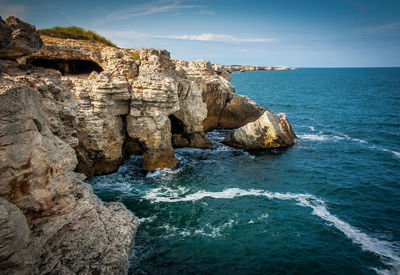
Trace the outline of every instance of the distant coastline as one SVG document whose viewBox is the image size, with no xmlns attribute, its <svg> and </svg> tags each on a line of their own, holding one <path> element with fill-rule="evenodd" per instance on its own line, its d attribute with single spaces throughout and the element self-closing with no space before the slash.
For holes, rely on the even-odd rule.
<svg viewBox="0 0 400 275">
<path fill-rule="evenodd" d="M 264 71 L 279 70 L 296 70 L 298 69 L 293 67 L 279 66 L 258 66 L 240 65 L 227 65 L 223 66 L 224 69 L 231 73 L 235 71 L 241 71 L 239 72 L 250 71 L 259 71 L 266 70 Z"/>
</svg>

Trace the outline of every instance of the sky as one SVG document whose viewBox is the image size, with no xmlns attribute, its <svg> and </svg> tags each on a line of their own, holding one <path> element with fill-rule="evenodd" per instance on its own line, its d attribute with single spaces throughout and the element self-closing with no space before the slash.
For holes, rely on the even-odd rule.
<svg viewBox="0 0 400 275">
<path fill-rule="evenodd" d="M 115 0 L 111 1 L 53 0 L 0 0 L 0 16 L 5 17 L 13 15 L 40 28 L 75 25 L 96 31 L 123 48 L 148 48 L 167 49 L 173 58 L 187 60 L 206 59 L 214 63 L 228 65 L 232 64 L 270 66 L 315 67 L 400 67 L 400 0 L 239 0 L 166 0 L 132 1 Z"/>
</svg>

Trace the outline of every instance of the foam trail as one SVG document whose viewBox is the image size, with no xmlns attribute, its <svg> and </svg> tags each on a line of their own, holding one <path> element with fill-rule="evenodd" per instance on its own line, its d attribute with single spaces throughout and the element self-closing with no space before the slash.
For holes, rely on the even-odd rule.
<svg viewBox="0 0 400 275">
<path fill-rule="evenodd" d="M 380 147 L 376 146 L 372 146 L 369 148 L 376 149 L 386 152 L 390 152 L 391 153 L 398 158 L 400 158 L 400 152 L 395 151 Z"/>
<path fill-rule="evenodd" d="M 330 136 L 326 135 L 319 133 L 321 134 L 299 134 L 298 137 L 303 140 L 320 141 L 326 141 L 330 140 L 332 141 L 343 140 L 344 138 L 344 137 L 333 135 L 335 136 Z"/>
<path fill-rule="evenodd" d="M 249 190 L 245 190 L 237 188 L 232 188 L 226 189 L 220 192 L 210 192 L 202 190 L 188 195 L 183 195 L 188 192 L 186 189 L 174 190 L 160 187 L 151 190 L 143 197 L 154 202 L 168 202 L 172 203 L 179 202 L 197 201 L 207 197 L 219 199 L 232 199 L 236 197 L 248 196 L 265 197 L 269 199 L 292 200 L 296 201 L 299 206 L 311 208 L 313 210 L 312 214 L 317 216 L 331 224 L 355 243 L 361 246 L 362 249 L 382 256 L 384 263 L 393 267 L 395 272 L 400 272 L 400 248 L 393 243 L 375 238 L 370 236 L 358 229 L 343 221 L 328 211 L 325 206 L 325 202 L 309 194 L 282 193 L 253 189 Z"/>
</svg>

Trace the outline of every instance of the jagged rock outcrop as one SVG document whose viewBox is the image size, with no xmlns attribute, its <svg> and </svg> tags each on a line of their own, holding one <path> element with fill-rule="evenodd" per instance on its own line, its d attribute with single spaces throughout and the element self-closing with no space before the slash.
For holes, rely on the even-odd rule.
<svg viewBox="0 0 400 275">
<path fill-rule="evenodd" d="M 144 170 L 150 171 L 160 168 L 173 168 L 177 161 L 172 147 L 189 147 L 206 148 L 211 146 L 211 142 L 204 136 L 207 131 L 217 128 L 237 128 L 261 115 L 260 108 L 246 98 L 235 94 L 232 86 L 229 82 L 230 76 L 220 65 L 212 65 L 207 61 L 201 60 L 190 62 L 171 59 L 168 51 L 151 49 L 137 50 L 119 49 L 85 41 L 44 37 L 45 45 L 41 50 L 24 58 L 27 64 L 55 67 L 64 73 L 63 82 L 72 92 L 78 101 L 77 116 L 78 120 L 77 135 L 79 144 L 76 149 L 79 161 L 78 170 L 88 175 L 104 174 L 115 171 L 127 154 L 136 153 L 143 154 L 142 166 Z M 91 73 L 85 72 L 71 73 L 71 62 L 79 60 L 95 62 L 102 70 Z M 69 66 L 69 70 L 64 69 L 62 63 Z"/>
<path fill-rule="evenodd" d="M 90 186 L 82 182 L 84 175 L 73 172 L 78 162 L 73 148 L 78 146 L 77 130 L 79 121 L 76 116 L 78 103 L 74 96 L 62 82 L 60 72 L 50 69 L 43 69 L 27 65 L 21 65 L 9 60 L 0 60 L 0 241 L 0 269 L 3 274 L 118 274 L 127 272 L 129 258 L 138 224 L 137 220 L 121 203 L 103 203 L 94 195 Z"/>
<path fill-rule="evenodd" d="M 15 17 L 11 16 L 4 21 L 0 18 L 0 58 L 5 59 L 15 59 L 18 57 L 32 53 L 40 48 L 43 44 L 41 39 L 34 26 L 22 21 Z"/>
<path fill-rule="evenodd" d="M 223 141 L 224 144 L 239 148 L 250 150 L 268 149 L 288 147 L 294 143 L 296 136 L 292 130 L 285 114 L 281 113 L 277 115 L 267 110 L 255 122 L 251 122 L 240 128 L 233 130 Z"/>
<path fill-rule="evenodd" d="M 226 99 L 225 105 L 221 112 L 218 124 L 219 128 L 229 129 L 233 129 L 241 127 L 250 122 L 257 120 L 263 113 L 264 109 L 260 107 L 253 101 L 248 98 L 248 97 L 235 94 L 229 94 Z"/>
</svg>

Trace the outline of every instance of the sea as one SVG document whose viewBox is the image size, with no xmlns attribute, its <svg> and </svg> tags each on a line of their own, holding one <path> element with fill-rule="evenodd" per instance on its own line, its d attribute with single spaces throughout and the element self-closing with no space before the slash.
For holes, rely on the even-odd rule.
<svg viewBox="0 0 400 275">
<path fill-rule="evenodd" d="M 141 156 L 133 156 L 125 161 L 116 173 L 86 179 L 103 201 L 120 201 L 139 218 L 140 223 L 130 261 L 129 274 L 400 274 L 400 68 L 302 68 L 298 70 L 276 71 L 234 72 L 231 81 L 237 93 L 248 96 L 261 106 L 276 113 L 285 112 L 298 138 L 293 146 L 287 149 L 256 152 L 250 152 L 225 146 L 221 142 L 228 130 L 215 130 L 207 134 L 214 144 L 211 149 L 176 149 L 177 165 L 173 170 L 164 169 L 145 174 L 140 167 Z"/>
</svg>

